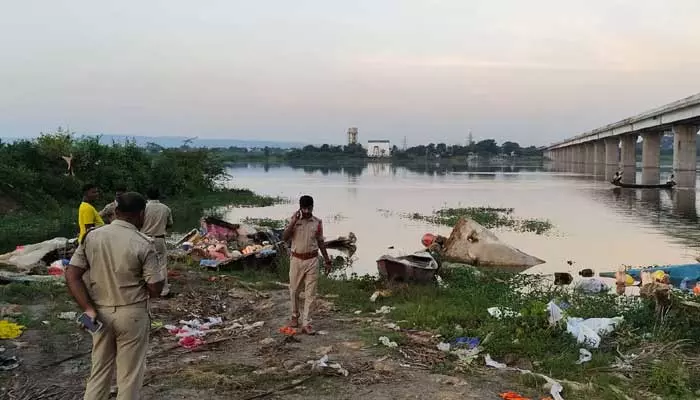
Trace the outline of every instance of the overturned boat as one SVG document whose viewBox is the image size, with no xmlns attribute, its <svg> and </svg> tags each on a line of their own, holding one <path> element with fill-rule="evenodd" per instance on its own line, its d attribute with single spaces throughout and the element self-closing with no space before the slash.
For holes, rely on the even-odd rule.
<svg viewBox="0 0 700 400">
<path fill-rule="evenodd" d="M 545 261 L 525 253 L 518 249 L 503 242 L 493 233 L 472 219 L 466 218 L 461 218 L 454 227 L 442 250 L 442 257 L 447 261 L 454 261 L 480 267 L 498 267 L 515 272 L 520 272 L 528 268 L 544 263 Z"/>
<path fill-rule="evenodd" d="M 439 264 L 429 252 L 417 252 L 409 255 L 396 257 L 388 255 L 383 255 L 376 261 L 380 277 L 390 282 L 430 282 L 436 280 L 436 275 L 439 269 Z"/>
</svg>

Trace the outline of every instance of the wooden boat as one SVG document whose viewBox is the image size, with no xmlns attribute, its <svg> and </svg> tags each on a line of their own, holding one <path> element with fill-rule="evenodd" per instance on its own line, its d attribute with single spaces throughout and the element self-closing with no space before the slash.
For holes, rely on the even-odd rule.
<svg viewBox="0 0 700 400">
<path fill-rule="evenodd" d="M 663 271 L 669 275 L 670 283 L 678 288 L 684 279 L 688 278 L 688 286 L 691 287 L 700 280 L 700 263 L 696 263 L 694 264 L 684 264 L 660 266 L 652 266 L 644 268 L 640 268 L 630 269 L 624 272 L 640 282 L 642 272 L 648 272 Z M 615 278 L 615 272 L 602 272 L 598 274 L 602 277 L 611 278 Z"/>
<path fill-rule="evenodd" d="M 427 252 L 417 252 L 409 255 L 397 257 L 386 255 L 381 256 L 377 261 L 377 265 L 380 277 L 390 282 L 427 282 L 434 281 L 439 268 L 439 264 L 431 254 Z"/>
<path fill-rule="evenodd" d="M 667 189 L 671 189 L 677 184 L 673 181 L 662 184 L 632 184 L 612 181 L 610 182 L 615 186 L 623 188 L 646 188 Z"/>
</svg>

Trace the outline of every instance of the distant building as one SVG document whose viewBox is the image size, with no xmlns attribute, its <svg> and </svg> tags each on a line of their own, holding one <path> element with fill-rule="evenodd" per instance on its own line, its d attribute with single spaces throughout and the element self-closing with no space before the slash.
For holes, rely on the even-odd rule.
<svg viewBox="0 0 700 400">
<path fill-rule="evenodd" d="M 369 140 L 367 143 L 367 155 L 374 158 L 385 157 L 391 157 L 391 144 L 389 140 Z"/>
<path fill-rule="evenodd" d="M 347 134 L 348 138 L 348 145 L 353 145 L 357 144 L 358 136 L 358 128 L 356 127 L 350 127 L 352 128 L 348 128 Z"/>
</svg>

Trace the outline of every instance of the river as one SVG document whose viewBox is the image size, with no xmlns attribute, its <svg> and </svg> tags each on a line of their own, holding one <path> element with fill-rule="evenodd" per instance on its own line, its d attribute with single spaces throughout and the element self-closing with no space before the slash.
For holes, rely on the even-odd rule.
<svg viewBox="0 0 700 400">
<path fill-rule="evenodd" d="M 326 236 L 330 238 L 354 232 L 358 239 L 353 271 L 361 274 L 376 272 L 376 258 L 385 253 L 390 245 L 407 252 L 421 249 L 420 237 L 427 232 L 449 235 L 450 228 L 405 218 L 402 214 L 413 213 L 429 214 L 440 208 L 482 206 L 513 208 L 516 217 L 546 219 L 554 224 L 553 230 L 543 235 L 496 229 L 495 233 L 504 241 L 547 262 L 527 271 L 536 273 L 571 272 L 575 275 L 580 268 L 591 268 L 598 272 L 615 270 L 619 265 L 643 265 L 694 262 L 700 248 L 695 190 L 639 190 L 614 188 L 608 183 L 583 174 L 551 172 L 541 167 L 485 167 L 468 170 L 436 168 L 408 168 L 376 163 L 352 168 L 268 166 L 250 164 L 228 168 L 230 187 L 250 188 L 257 193 L 291 198 L 294 203 L 265 208 L 230 209 L 225 215 L 226 220 L 237 221 L 246 217 L 286 219 L 295 211 L 297 198 L 303 194 L 311 194 L 315 200 L 315 215 L 323 219 Z M 575 262 L 573 267 L 567 264 L 568 259 Z"/>
</svg>

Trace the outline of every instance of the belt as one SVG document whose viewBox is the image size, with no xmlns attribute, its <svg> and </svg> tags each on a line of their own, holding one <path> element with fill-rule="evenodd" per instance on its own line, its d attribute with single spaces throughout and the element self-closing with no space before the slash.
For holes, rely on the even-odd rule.
<svg viewBox="0 0 700 400">
<path fill-rule="evenodd" d="M 151 237 L 155 238 L 164 239 L 165 237 L 165 235 L 156 235 Z"/>
<path fill-rule="evenodd" d="M 292 251 L 291 254 L 294 257 L 303 260 L 307 260 L 312 259 L 318 257 L 318 252 L 316 249 L 316 251 L 305 253 L 299 253 Z"/>
</svg>

